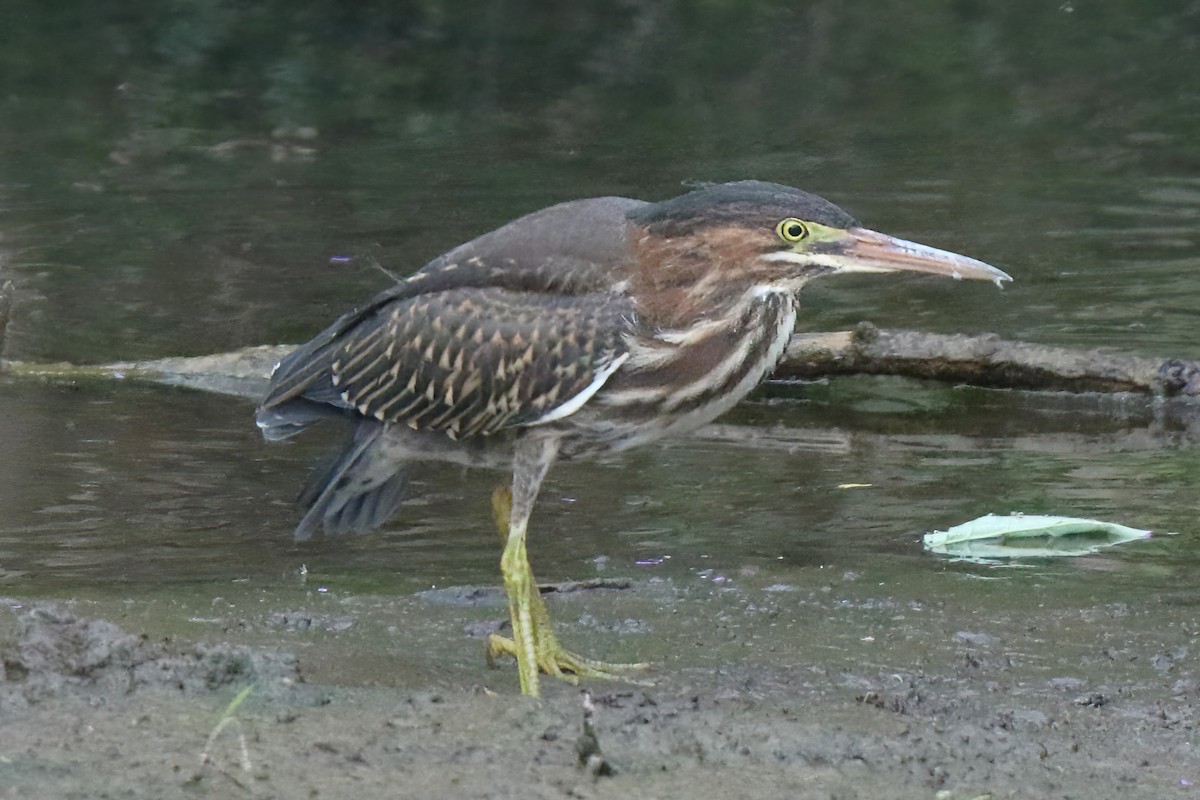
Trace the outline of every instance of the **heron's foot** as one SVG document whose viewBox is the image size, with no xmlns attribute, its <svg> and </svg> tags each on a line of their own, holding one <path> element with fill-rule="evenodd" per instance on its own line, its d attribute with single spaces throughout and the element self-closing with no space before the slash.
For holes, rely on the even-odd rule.
<svg viewBox="0 0 1200 800">
<path fill-rule="evenodd" d="M 583 678 L 601 678 L 618 679 L 621 671 L 646 667 L 639 664 L 612 664 L 588 659 L 563 649 L 554 635 L 549 615 L 528 561 L 525 539 L 526 510 L 508 522 L 508 530 L 501 565 L 512 625 L 512 639 L 493 634 L 489 638 L 486 652 L 489 665 L 494 665 L 496 656 L 509 655 L 516 658 L 521 694 L 537 697 L 540 693 L 540 674 L 544 673 L 574 683 Z M 512 515 L 512 492 L 506 487 L 500 487 L 493 493 L 492 500 L 494 518 L 498 529 L 503 529 L 506 518 Z"/>
<path fill-rule="evenodd" d="M 512 627 L 512 639 L 493 634 L 489 638 L 486 652 L 489 665 L 494 665 L 496 656 L 509 655 L 516 659 L 521 693 L 530 696 L 540 696 L 539 676 L 543 673 L 576 684 L 580 678 L 604 678 L 617 679 L 619 671 L 645 667 L 641 665 L 610 664 L 585 658 L 564 649 L 555 637 L 549 614 L 527 561 L 522 540 L 518 539 L 514 545 L 507 546 L 502 562 Z"/>
<path fill-rule="evenodd" d="M 622 680 L 640 685 L 650 685 L 648 681 L 631 680 L 622 673 L 644 670 L 651 666 L 646 663 L 613 663 L 591 659 L 562 648 L 553 633 L 542 632 L 535 639 L 534 645 L 536 666 L 539 672 L 575 684 L 581 679 Z M 488 637 L 486 655 L 489 666 L 496 666 L 495 659 L 501 656 L 511 656 L 519 659 L 519 650 L 513 639 L 494 634 Z"/>
</svg>

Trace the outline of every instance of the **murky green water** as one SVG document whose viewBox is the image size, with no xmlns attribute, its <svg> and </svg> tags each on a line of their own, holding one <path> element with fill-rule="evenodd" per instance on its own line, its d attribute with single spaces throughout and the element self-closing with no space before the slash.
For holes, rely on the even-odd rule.
<svg viewBox="0 0 1200 800">
<path fill-rule="evenodd" d="M 1171 3 L 893 4 L 814 4 L 497 4 L 462 19 L 452 6 L 171 4 L 127 3 L 120 12 L 8 4 L 0 30 L 0 275 L 18 284 L 7 357 L 92 362 L 218 352 L 250 344 L 301 340 L 388 280 L 372 262 L 399 273 L 514 216 L 564 198 L 613 193 L 655 199 L 678 194 L 684 181 L 755 177 L 797 185 L 829 196 L 878 229 L 973 255 L 1007 269 L 1017 280 L 1009 289 L 907 278 L 847 280 L 808 291 L 804 329 L 836 329 L 863 320 L 943 332 L 984 332 L 1050 344 L 1186 357 L 1196 354 L 1200 285 L 1200 7 Z M 610 573 L 786 583 L 797 569 L 863 570 L 915 586 L 948 569 L 1008 577 L 1019 571 L 945 565 L 920 551 L 919 534 L 995 510 L 1096 516 L 1176 534 L 1086 559 L 1031 565 L 1063 587 L 1123 595 L 1185 589 L 1200 563 L 1195 408 L 1165 409 L 1139 399 L 1036 397 L 878 381 L 841 381 L 831 386 L 767 390 L 730 421 L 781 428 L 769 444 L 690 442 L 634 453 L 613 464 L 564 464 L 552 473 L 533 527 L 535 565 L 548 578 Z M 182 582 L 289 581 L 302 564 L 327 583 L 388 592 L 496 580 L 487 498 L 497 476 L 437 468 L 420 477 L 419 496 L 386 533 L 351 541 L 293 545 L 291 499 L 334 435 L 274 447 L 260 442 L 245 401 L 161 388 L 0 382 L 0 589 L 27 594 L 160 588 Z"/>
</svg>

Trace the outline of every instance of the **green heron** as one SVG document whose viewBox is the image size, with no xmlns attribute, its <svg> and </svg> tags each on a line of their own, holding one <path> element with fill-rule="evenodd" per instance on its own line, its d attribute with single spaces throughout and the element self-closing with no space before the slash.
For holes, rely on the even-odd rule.
<svg viewBox="0 0 1200 800">
<path fill-rule="evenodd" d="M 404 499 L 406 465 L 428 459 L 512 470 L 511 487 L 494 496 L 494 508 L 507 537 L 501 560 L 513 638 L 490 637 L 488 656 L 515 655 L 522 693 L 539 694 L 539 671 L 573 681 L 582 676 L 608 677 L 621 667 L 578 657 L 558 644 L 529 566 L 525 532 L 542 480 L 555 459 L 612 453 L 698 428 L 730 409 L 771 373 L 789 341 L 798 310 L 797 292 L 812 278 L 840 273 L 908 271 L 997 282 L 1011 280 L 1007 274 L 980 261 L 874 232 L 822 197 L 784 186 L 755 180 L 708 186 L 660 203 L 608 196 L 567 202 L 527 215 L 451 250 L 340 318 L 277 365 L 256 419 L 267 440 L 285 439 L 325 416 L 346 416 L 356 422 L 351 442 L 331 467 L 315 475 L 299 499 L 305 513 L 295 532 L 296 539 L 368 531 L 388 521 Z"/>
</svg>

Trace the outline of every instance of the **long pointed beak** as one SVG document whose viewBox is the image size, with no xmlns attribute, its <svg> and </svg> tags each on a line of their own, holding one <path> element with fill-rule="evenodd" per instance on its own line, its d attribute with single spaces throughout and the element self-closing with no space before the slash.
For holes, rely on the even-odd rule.
<svg viewBox="0 0 1200 800">
<path fill-rule="evenodd" d="M 1008 274 L 983 262 L 961 255 L 879 233 L 865 228 L 856 227 L 846 230 L 848 236 L 835 258 L 838 273 L 908 271 L 928 273 L 958 279 L 989 280 L 999 285 L 1012 279 Z"/>
</svg>

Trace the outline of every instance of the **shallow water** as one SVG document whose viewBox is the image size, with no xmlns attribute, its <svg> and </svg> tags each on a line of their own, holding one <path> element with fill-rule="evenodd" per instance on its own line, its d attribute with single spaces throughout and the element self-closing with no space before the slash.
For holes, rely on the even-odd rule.
<svg viewBox="0 0 1200 800">
<path fill-rule="evenodd" d="M 868 575 L 902 593 L 945 595 L 969 575 L 1016 582 L 1008 609 L 1046 602 L 1045 594 L 1025 595 L 1018 587 L 1051 578 L 1060 601 L 1082 592 L 1089 604 L 1188 592 L 1200 556 L 1192 503 L 1200 458 L 1186 435 L 1096 414 L 1095 431 L 1073 423 L 1055 426 L 1054 415 L 1015 394 L 982 391 L 905 389 L 897 382 L 863 380 L 823 400 L 761 399 L 736 412 L 725 430 L 723 440 L 754 431 L 752 442 L 689 439 L 603 463 L 561 463 L 547 481 L 531 531 L 532 553 L 540 577 L 550 580 L 619 576 L 722 587 L 810 584 L 813 569 Z M 291 592 L 307 574 L 307 586 L 335 593 L 392 595 L 451 585 L 495 583 L 499 543 L 491 529 L 487 499 L 500 474 L 438 466 L 414 476 L 414 498 L 386 530 L 366 537 L 297 544 L 288 535 L 296 517 L 290 501 L 310 466 L 336 441 L 335 431 L 294 445 L 266 446 L 246 422 L 249 402 L 179 390 L 114 385 L 9 386 L 0 393 L 5 440 L 13 443 L 0 486 L 0 547 L 4 592 L 17 595 L 84 596 L 209 592 L 239 583 Z M 1032 561 L 1006 566 L 955 563 L 923 552 L 920 534 L 991 512 L 1013 511 L 1086 515 L 1152 528 L 1156 537 L 1084 558 Z M 850 404 L 865 407 L 862 425 L 829 426 L 821 418 Z M 907 399 L 919 411 L 881 412 L 878 404 L 903 405 Z"/>
<path fill-rule="evenodd" d="M 682 182 L 760 177 L 820 191 L 878 229 L 994 262 L 1017 278 L 1009 288 L 908 278 L 850 279 L 806 291 L 802 329 L 837 329 L 863 320 L 942 332 L 982 332 L 1057 345 L 1184 357 L 1193 355 L 1200 296 L 1200 144 L 1195 113 L 1200 59 L 1169 55 L 1196 52 L 1197 16 L 1130 3 L 1116 13 L 1025 4 L 914 17 L 816 3 L 803 13 L 765 3 L 744 40 L 724 38 L 733 10 L 609 9 L 610 14 L 558 13 L 523 39 L 495 20 L 453 26 L 431 12 L 417 20 L 330 9 L 285 23 L 293 38 L 257 27 L 252 13 L 216 6 L 179 15 L 60 17 L 34 7 L 14 20 L 7 62 L 0 113 L 0 272 L 18 286 L 6 357 L 97 362 L 219 352 L 250 344 L 301 340 L 389 280 L 373 263 L 402 275 L 452 245 L 557 199 L 613 193 L 656 199 L 679 193 Z M 853 570 L 911 586 L 962 574 L 1014 582 L 1049 576 L 1060 596 L 1125 597 L 1184 591 L 1200 564 L 1193 409 L 1166 409 L 1147 400 L 1023 395 L 870 380 L 764 390 L 729 422 L 780 428 L 752 445 L 698 439 L 633 453 L 609 464 L 563 464 L 550 475 L 533 526 L 534 565 L 545 579 L 617 574 L 692 581 L 788 584 L 799 569 Z M 497 580 L 487 497 L 498 476 L 439 467 L 419 476 L 414 500 L 384 533 L 353 540 L 294 545 L 292 497 L 335 438 L 333 431 L 281 447 L 260 442 L 245 400 L 124 384 L 45 385 L 0 381 L 0 584 L 7 594 L 113 593 L 245 580 L 288 586 L 303 565 L 313 581 L 347 590 L 389 593 Z M 921 551 L 921 533 L 1008 510 L 1096 517 L 1156 530 L 1156 538 L 1088 557 L 1005 568 L 948 564 Z M 76 37 L 87 62 L 67 73 L 48 64 L 63 38 Z"/>
</svg>

